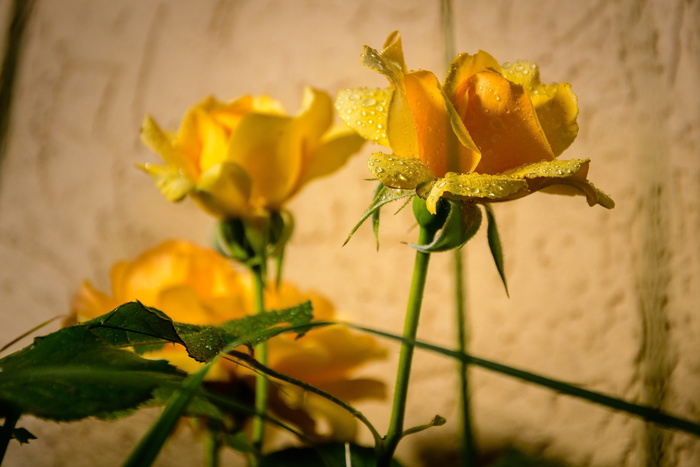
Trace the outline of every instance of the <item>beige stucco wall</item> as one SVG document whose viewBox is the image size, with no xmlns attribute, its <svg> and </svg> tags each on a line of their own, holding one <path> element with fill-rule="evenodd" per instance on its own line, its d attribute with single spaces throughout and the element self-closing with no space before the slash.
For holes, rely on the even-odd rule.
<svg viewBox="0 0 700 467">
<path fill-rule="evenodd" d="M 569 81 L 579 97 L 581 133 L 564 158 L 591 157 L 590 178 L 615 198 L 617 209 L 588 208 L 584 200 L 541 195 L 497 206 L 511 296 L 505 297 L 482 232 L 467 247 L 472 353 L 633 400 L 649 400 L 644 379 L 657 374 L 665 378 L 664 409 L 700 421 L 700 123 L 700 4 L 694 0 L 537 1 L 455 0 L 456 50 L 486 50 L 502 61 L 529 59 L 540 64 L 544 81 Z M 185 108 L 209 93 L 224 99 L 246 93 L 271 93 L 294 112 L 306 83 L 334 92 L 343 87 L 386 86 L 382 77 L 358 65 L 363 43 L 379 48 L 390 30 L 402 30 L 408 66 L 443 73 L 438 1 L 220 0 L 38 0 L 29 28 L 16 95 L 10 139 L 0 178 L 0 344 L 54 315 L 65 313 L 72 293 L 84 277 L 106 287 L 109 265 L 174 236 L 207 244 L 213 222 L 190 203 L 169 205 L 134 164 L 157 159 L 138 142 L 138 128 L 145 112 L 153 113 L 165 127 L 176 127 Z M 381 251 L 375 252 L 369 228 L 363 228 L 345 248 L 340 245 L 372 195 L 365 164 L 369 146 L 340 173 L 307 187 L 292 203 L 298 226 L 289 252 L 287 277 L 330 296 L 352 321 L 399 333 L 413 254 L 403 243 L 415 235 L 408 212 L 384 218 Z M 583 466 L 641 466 L 646 453 L 643 424 L 635 419 L 476 369 L 473 382 L 476 427 L 483 450 L 514 445 Z M 91 421 L 68 425 L 22 419 L 40 439 L 27 446 L 10 448 L 6 465 L 118 465 L 147 427 L 147 414 L 117 423 Z M 423 465 L 419 459 L 457 446 L 453 362 L 421 352 L 417 361 L 407 424 L 422 424 L 441 413 L 450 422 L 406 441 L 400 452 L 409 465 Z M 420 337 L 449 346 L 454 338 L 449 255 L 437 255 L 432 263 Z M 665 457 L 648 465 L 693 466 L 700 464 L 700 441 L 687 435 L 665 430 L 661 435 Z M 200 463 L 202 447 L 183 432 L 159 461 L 163 466 Z M 386 427 L 387 405 L 374 403 L 361 405 L 382 430 Z M 391 361 L 371 367 L 368 374 L 393 375 L 397 346 L 391 346 Z M 6 19 L 10 0 L 1 0 L 0 12 Z"/>
</svg>

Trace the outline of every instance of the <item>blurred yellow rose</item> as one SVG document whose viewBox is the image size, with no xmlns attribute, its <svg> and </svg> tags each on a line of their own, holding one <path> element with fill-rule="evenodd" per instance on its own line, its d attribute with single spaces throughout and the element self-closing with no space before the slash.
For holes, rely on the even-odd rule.
<svg viewBox="0 0 700 467">
<path fill-rule="evenodd" d="M 72 318 L 79 323 L 107 313 L 122 303 L 135 300 L 164 312 L 175 321 L 194 324 L 217 324 L 254 314 L 252 281 L 248 275 L 237 271 L 229 261 L 215 252 L 181 241 L 168 241 L 145 252 L 134 260 L 117 263 L 111 270 L 111 294 L 100 292 L 87 281 L 80 287 L 72 302 Z M 311 331 L 298 340 L 292 335 L 283 334 L 268 341 L 268 366 L 272 369 L 309 383 L 346 401 L 385 397 L 385 385 L 380 381 L 364 378 L 353 378 L 352 373 L 369 361 L 385 357 L 386 352 L 372 337 L 355 333 L 342 326 L 330 326 Z M 339 440 L 349 440 L 355 437 L 357 426 L 352 415 L 327 400 L 286 384 L 274 384 L 271 389 L 270 406 L 276 416 L 292 422 L 309 435 Z M 315 293 L 305 293 L 284 282 L 277 290 L 272 286 L 266 292 L 266 309 L 286 308 L 310 300 L 313 306 L 315 320 L 332 320 L 335 316 L 334 308 L 328 300 Z M 230 361 L 222 360 L 207 374 L 207 381 L 220 389 L 229 388 L 229 393 L 241 393 L 241 386 L 249 388 L 242 392 L 250 393 L 254 387 L 254 374 L 249 370 Z M 158 351 L 147 353 L 148 358 L 164 358 L 187 372 L 195 372 L 201 365 L 188 357 L 182 346 L 171 344 Z"/>
<path fill-rule="evenodd" d="M 267 96 L 254 97 L 247 95 L 227 103 L 208 97 L 187 112 L 176 135 L 164 132 L 149 115 L 144 119 L 141 135 L 142 141 L 154 152 L 161 155 L 166 165 L 145 164 L 140 167 L 150 174 L 158 187 L 169 201 L 179 201 L 189 194 L 204 210 L 220 218 L 242 218 L 254 216 L 268 210 L 278 210 L 310 180 L 330 174 L 341 167 L 351 155 L 360 149 L 364 140 L 344 125 L 332 128 L 333 110 L 331 98 L 325 92 L 312 88 L 305 88 L 301 110 L 294 116 L 286 116 L 279 102 Z"/>
<path fill-rule="evenodd" d="M 380 89 L 350 89 L 339 91 L 336 106 L 343 120 L 367 139 L 391 148 L 393 154 L 375 153 L 368 163 L 370 170 L 383 184 L 393 188 L 414 190 L 427 201 L 428 208 L 433 214 L 439 197 L 485 202 L 511 200 L 542 190 L 564 194 L 584 194 L 591 206 L 597 204 L 612 209 L 614 202 L 587 180 L 589 161 L 584 159 L 559 161 L 555 159 L 573 142 L 578 132 L 576 97 L 567 83 L 544 85 L 540 80 L 538 66 L 529 62 L 501 65 L 483 50 L 475 55 L 461 54 L 455 58 L 442 86 L 432 72 L 423 70 L 409 72 L 405 64 L 400 35 L 395 31 L 387 39 L 381 52 L 365 46 L 361 64 L 387 76 L 392 88 Z"/>
</svg>

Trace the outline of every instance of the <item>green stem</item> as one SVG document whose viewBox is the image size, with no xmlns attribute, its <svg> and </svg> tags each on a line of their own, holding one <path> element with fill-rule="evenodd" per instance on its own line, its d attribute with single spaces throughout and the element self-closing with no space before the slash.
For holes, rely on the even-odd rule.
<svg viewBox="0 0 700 467">
<path fill-rule="evenodd" d="M 20 416 L 21 415 L 19 411 L 11 411 L 9 409 L 6 415 L 4 425 L 0 429 L 0 465 L 3 460 L 10 442 L 13 437 L 14 430 L 17 422 Z"/>
<path fill-rule="evenodd" d="M 476 453 L 471 420 L 471 414 L 469 390 L 468 369 L 468 363 L 465 359 L 458 362 L 459 380 L 459 396 L 462 427 L 462 465 L 467 467 L 476 466 Z M 454 255 L 455 289 L 455 302 L 458 348 L 460 352 L 467 354 L 468 340 L 466 312 L 464 288 L 464 277 L 463 254 L 461 249 L 454 249 Z"/>
<path fill-rule="evenodd" d="M 254 265 L 251 269 L 254 281 L 254 299 L 255 313 L 258 314 L 265 312 L 264 294 L 265 286 L 265 281 L 262 267 Z M 268 402 L 268 382 L 266 376 L 261 373 L 256 373 L 255 396 L 255 407 L 258 414 L 266 413 Z M 252 440 L 258 454 L 262 452 L 264 438 L 265 426 L 264 418 L 259 415 L 253 419 Z M 255 347 L 255 355 L 258 362 L 263 365 L 267 365 L 267 344 L 264 342 Z M 252 465 L 258 465 L 257 458 L 251 460 Z"/>
<path fill-rule="evenodd" d="M 418 325 L 430 258 L 430 254 L 417 251 L 415 261 L 404 326 L 403 337 L 410 342 L 403 341 L 401 345 L 391 418 L 388 431 L 380 451 L 378 467 L 390 467 L 394 453 L 403 434 L 403 428 L 411 367 Z M 427 229 L 421 226 L 417 245 L 425 245 L 431 242 L 435 234 L 435 229 Z"/>
<path fill-rule="evenodd" d="M 209 422 L 205 439 L 205 452 L 204 467 L 219 467 L 220 461 L 221 442 L 219 436 L 219 432 L 214 425 L 217 422 Z"/>
</svg>

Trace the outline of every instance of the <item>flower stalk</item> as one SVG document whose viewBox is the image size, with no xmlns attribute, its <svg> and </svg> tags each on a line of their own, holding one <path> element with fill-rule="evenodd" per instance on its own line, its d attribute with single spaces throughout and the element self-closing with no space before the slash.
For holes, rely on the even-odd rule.
<svg viewBox="0 0 700 467">
<path fill-rule="evenodd" d="M 413 342 L 416 338 L 421 308 L 427 276 L 430 254 L 417 251 L 415 259 L 412 280 L 409 295 L 403 333 L 404 340 L 401 345 L 390 423 L 379 457 L 378 467 L 386 467 L 390 466 L 395 451 L 403 435 L 403 429 L 411 368 L 414 346 Z M 437 229 L 421 225 L 418 240 L 418 245 L 426 245 L 432 242 Z"/>
<path fill-rule="evenodd" d="M 473 435 L 469 388 L 468 361 L 460 360 L 458 364 L 459 386 L 459 408 L 461 416 L 461 436 L 462 440 L 461 447 L 461 464 L 466 467 L 476 466 L 476 450 Z M 453 253 L 454 276 L 455 284 L 455 307 L 458 350 L 464 354 L 468 354 L 467 310 L 465 305 L 463 253 L 461 249 L 455 249 Z"/>
<path fill-rule="evenodd" d="M 254 310 L 255 314 L 265 313 L 264 291 L 265 289 L 265 278 L 263 273 L 264 269 L 261 265 L 257 265 L 250 268 L 253 276 Z M 266 413 L 268 402 L 268 382 L 266 376 L 261 373 L 257 373 L 255 378 L 255 408 L 258 414 Z M 265 432 L 265 422 L 262 416 L 258 415 L 253 419 L 252 438 L 253 445 L 256 449 L 257 455 L 261 454 Z M 268 358 L 267 345 L 265 341 L 255 347 L 255 352 L 256 360 L 261 364 L 266 366 Z M 252 464 L 257 466 L 257 457 Z"/>
</svg>

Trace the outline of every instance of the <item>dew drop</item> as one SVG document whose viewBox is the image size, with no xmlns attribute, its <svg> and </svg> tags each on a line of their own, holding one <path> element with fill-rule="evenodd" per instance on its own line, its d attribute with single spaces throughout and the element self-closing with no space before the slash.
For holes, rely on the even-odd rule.
<svg viewBox="0 0 700 467">
<path fill-rule="evenodd" d="M 384 169 L 380 167 L 378 167 L 375 169 L 375 173 L 380 173 L 384 172 Z"/>
<path fill-rule="evenodd" d="M 373 106 L 376 104 L 377 100 L 371 97 L 367 97 L 362 103 L 363 106 Z"/>
</svg>

